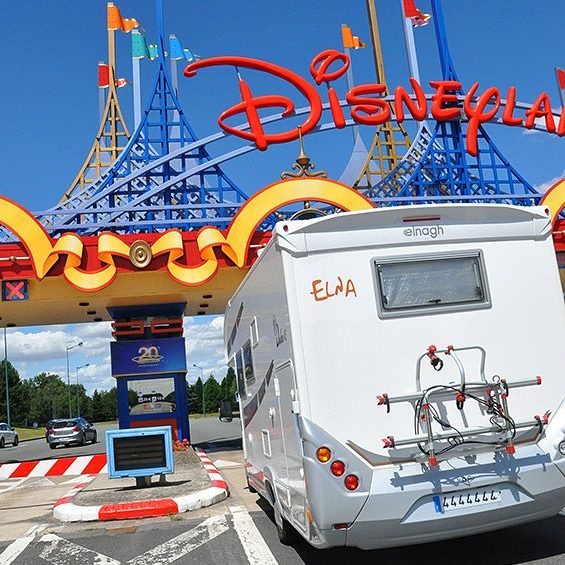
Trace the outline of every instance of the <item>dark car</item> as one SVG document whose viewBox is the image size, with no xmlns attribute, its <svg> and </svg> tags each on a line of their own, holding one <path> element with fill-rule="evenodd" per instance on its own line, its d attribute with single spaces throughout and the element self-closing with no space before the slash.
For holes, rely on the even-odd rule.
<svg viewBox="0 0 565 565">
<path fill-rule="evenodd" d="M 73 444 L 84 445 L 89 442 L 93 443 L 97 443 L 97 432 L 95 428 L 82 417 L 77 418 L 61 419 L 57 419 L 50 421 L 46 439 L 51 449 L 55 449 L 57 445 L 69 445 Z"/>
</svg>

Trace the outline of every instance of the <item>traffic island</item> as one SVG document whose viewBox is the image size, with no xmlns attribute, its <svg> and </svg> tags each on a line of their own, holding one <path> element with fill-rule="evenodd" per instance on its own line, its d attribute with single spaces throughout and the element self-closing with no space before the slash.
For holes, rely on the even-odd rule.
<svg viewBox="0 0 565 565">
<path fill-rule="evenodd" d="M 135 487 L 135 478 L 109 479 L 107 473 L 88 478 L 56 502 L 53 512 L 54 518 L 64 522 L 122 520 L 161 516 L 186 512 L 215 504 L 227 498 L 229 493 L 227 485 L 213 464 L 201 450 L 194 451 L 190 446 L 184 451 L 174 452 L 174 473 L 167 475 L 165 482 L 155 482 L 148 486 L 141 488 Z"/>
</svg>

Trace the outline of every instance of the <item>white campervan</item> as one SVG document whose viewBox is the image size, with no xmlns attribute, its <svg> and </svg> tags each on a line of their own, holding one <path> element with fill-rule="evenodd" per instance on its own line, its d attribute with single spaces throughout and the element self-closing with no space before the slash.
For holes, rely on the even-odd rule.
<svg viewBox="0 0 565 565">
<path fill-rule="evenodd" d="M 389 208 L 335 215 L 312 220 L 278 223 L 271 239 L 228 305 L 225 318 L 225 344 L 227 357 L 237 373 L 248 484 L 272 503 L 281 540 L 288 542 L 294 529 L 316 547 L 351 546 L 367 549 L 420 543 L 483 532 L 555 515 L 565 506 L 565 425 L 563 351 L 565 343 L 565 308 L 552 239 L 549 209 L 500 205 L 448 204 Z"/>
</svg>

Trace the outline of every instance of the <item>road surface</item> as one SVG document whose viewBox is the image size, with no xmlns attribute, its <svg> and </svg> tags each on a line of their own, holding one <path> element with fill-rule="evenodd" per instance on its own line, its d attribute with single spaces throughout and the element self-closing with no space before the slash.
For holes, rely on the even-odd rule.
<svg viewBox="0 0 565 565">
<path fill-rule="evenodd" d="M 279 544 L 269 505 L 248 490 L 246 486 L 242 451 L 238 448 L 220 446 L 234 443 L 229 432 L 213 419 L 194 421 L 193 433 L 203 434 L 209 443 L 209 454 L 230 486 L 230 498 L 211 507 L 176 516 L 115 522 L 66 524 L 55 522 L 51 517 L 53 502 L 68 491 L 72 484 L 68 477 L 0 481 L 0 565 L 71 565 L 75 564 L 136 565 L 179 564 L 288 565 L 312 564 L 339 565 L 348 561 L 357 564 L 392 563 L 396 565 L 432 564 L 451 565 L 562 565 L 565 561 L 565 517 L 559 516 L 539 522 L 481 535 L 425 545 L 366 552 L 354 549 L 316 550 L 303 541 L 292 548 Z M 237 430 L 239 421 L 233 427 Z"/>
<path fill-rule="evenodd" d="M 105 446 L 104 435 L 106 430 L 118 428 L 117 422 L 112 424 L 95 424 L 98 434 L 98 443 L 84 446 L 60 446 L 51 451 L 44 438 L 22 442 L 16 447 L 9 445 L 0 450 L 0 464 L 24 461 L 57 458 L 68 456 L 88 455 L 105 452 Z M 240 439 L 240 419 L 235 419 L 230 423 L 223 423 L 216 417 L 194 419 L 190 421 L 191 431 L 191 439 L 193 444 L 200 444 L 230 442 Z"/>
</svg>

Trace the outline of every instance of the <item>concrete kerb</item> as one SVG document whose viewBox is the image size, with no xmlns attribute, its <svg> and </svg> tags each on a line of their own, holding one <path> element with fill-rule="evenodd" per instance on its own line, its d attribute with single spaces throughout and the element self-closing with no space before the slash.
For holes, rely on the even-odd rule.
<svg viewBox="0 0 565 565">
<path fill-rule="evenodd" d="M 86 476 L 84 480 L 56 502 L 53 509 L 53 518 L 63 522 L 78 522 L 119 520 L 161 516 L 182 513 L 195 510 L 215 504 L 229 497 L 229 487 L 203 450 L 195 450 L 203 467 L 211 480 L 212 486 L 190 494 L 161 499 L 124 503 L 86 506 L 74 504 L 71 500 L 94 479 L 96 475 Z"/>
</svg>

